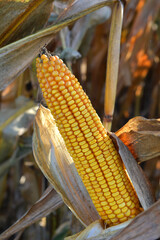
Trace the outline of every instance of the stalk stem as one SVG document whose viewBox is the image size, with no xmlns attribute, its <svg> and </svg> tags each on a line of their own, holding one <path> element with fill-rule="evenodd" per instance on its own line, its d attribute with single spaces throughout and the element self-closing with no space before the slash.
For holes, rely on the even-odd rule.
<svg viewBox="0 0 160 240">
<path fill-rule="evenodd" d="M 112 15 L 110 33 L 109 37 L 108 54 L 107 60 L 106 81 L 105 92 L 104 113 L 104 118 L 103 123 L 106 129 L 109 131 L 111 130 L 115 103 L 118 75 L 119 64 L 120 48 L 121 32 L 122 28 L 123 16 L 123 11 L 124 7 L 122 2 L 120 1 L 115 3 Z"/>
</svg>

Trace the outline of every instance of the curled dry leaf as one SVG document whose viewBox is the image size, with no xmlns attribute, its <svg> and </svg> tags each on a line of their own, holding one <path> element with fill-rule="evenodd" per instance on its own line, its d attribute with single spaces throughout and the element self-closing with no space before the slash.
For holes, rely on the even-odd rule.
<svg viewBox="0 0 160 240">
<path fill-rule="evenodd" d="M 10 157 L 11 154 L 15 147 L 18 140 L 18 137 L 23 135 L 29 128 L 33 122 L 37 107 L 33 101 L 29 101 L 25 99 L 21 98 L 20 97 L 21 104 L 20 105 L 16 104 L 15 108 L 2 109 L 0 115 L 0 162 L 4 161 L 6 158 Z"/>
<path fill-rule="evenodd" d="M 125 222 L 115 226 L 104 229 L 102 226 L 102 224 L 101 220 L 97 220 L 91 224 L 82 231 L 81 232 L 70 237 L 65 238 L 65 240 L 81 240 L 90 239 L 90 240 L 94 238 L 98 240 L 99 238 L 103 236 L 106 240 L 107 239 L 127 226 L 132 220 L 129 220 Z"/>
<path fill-rule="evenodd" d="M 129 149 L 132 154 L 136 159 L 139 162 L 141 162 L 149 160 L 160 156 L 160 119 L 148 119 L 141 117 L 136 117 L 132 119 L 120 129 L 116 132 L 116 134 Z"/>
<path fill-rule="evenodd" d="M 37 163 L 44 174 L 57 191 L 62 197 L 66 204 L 77 217 L 85 226 L 91 223 L 100 218 L 83 183 L 75 167 L 74 163 L 65 146 L 65 144 L 57 128 L 51 113 L 49 110 L 41 106 L 40 107 L 36 114 L 34 131 L 33 140 L 33 152 Z"/>
<path fill-rule="evenodd" d="M 75 1 L 60 17 L 55 24 L 43 30 L 7 45 L 0 49 L 0 90 L 4 89 L 8 85 L 21 73 L 26 69 L 38 53 L 42 46 L 49 43 L 53 39 L 53 35 L 66 26 L 72 23 L 82 17 L 102 7 L 115 3 L 118 0 L 87 0 L 89 1 L 83 0 L 79 1 Z"/>
<path fill-rule="evenodd" d="M 42 218 L 43 217 L 47 216 L 50 213 L 55 210 L 63 204 L 63 202 L 61 198 L 55 191 L 52 187 L 48 187 L 39 200 L 33 205 L 29 211 L 28 211 L 15 223 L 4 232 L 0 235 L 0 240 L 8 238 L 12 235 L 21 230 L 26 228 Z"/>
<path fill-rule="evenodd" d="M 128 149 L 118 137 L 113 133 L 110 134 L 110 135 L 118 151 L 125 166 L 126 170 L 133 185 L 138 197 L 141 204 L 144 210 L 145 210 L 151 206 L 155 201 L 151 188 L 150 184 L 141 168 L 136 161 Z"/>
<path fill-rule="evenodd" d="M 42 0 L 14 1 L 9 1 L 1 0 L 0 3 L 1 15 L 0 20 L 1 18 L 0 33 L 0 47 L 10 43 L 28 35 L 35 32 L 43 27 L 47 20 L 51 12 L 52 8 L 52 4 L 53 0 Z"/>
<path fill-rule="evenodd" d="M 83 239 L 94 240 L 125 240 L 131 239 L 138 240 L 143 239 L 148 240 L 152 240 L 159 239 L 160 235 L 160 200 L 159 200 L 148 209 L 137 216 L 132 220 L 130 220 L 122 224 L 102 230 L 100 227 L 100 223 L 97 221 L 88 226 L 85 230 L 80 233 L 67 238 L 64 240 L 85 240 Z M 94 235 L 94 228 L 98 230 Z"/>
<path fill-rule="evenodd" d="M 151 207 L 147 210 L 143 212 L 134 218 L 130 224 L 119 232 L 107 240 L 129 240 L 127 239 L 141 240 L 139 239 L 152 240 L 159 239 L 160 237 L 160 200 L 159 200 Z M 98 240 L 102 240 L 106 240 L 106 238 L 99 238 Z M 92 240 L 97 240 L 97 239 L 96 238 L 92 238 Z"/>
</svg>

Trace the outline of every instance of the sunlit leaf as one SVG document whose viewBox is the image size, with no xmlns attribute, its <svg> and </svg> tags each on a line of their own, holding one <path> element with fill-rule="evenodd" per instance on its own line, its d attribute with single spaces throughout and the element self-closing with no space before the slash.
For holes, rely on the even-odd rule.
<svg viewBox="0 0 160 240">
<path fill-rule="evenodd" d="M 118 137 L 113 133 L 110 134 L 110 135 L 115 144 L 123 162 L 129 177 L 133 185 L 138 197 L 141 204 L 144 210 L 145 210 L 151 206 L 155 201 L 151 187 L 148 180 L 145 175 L 145 174 L 132 155 L 128 149 Z"/>
<path fill-rule="evenodd" d="M 0 90 L 4 89 L 10 83 L 27 67 L 38 53 L 40 51 L 41 47 L 50 42 L 53 38 L 53 34 L 57 33 L 60 30 L 64 27 L 72 23 L 76 20 L 104 6 L 115 2 L 115 0 L 94 0 L 90 1 L 82 0 L 80 1 L 75 1 L 64 13 L 54 25 L 46 29 L 10 44 L 0 49 Z"/>
<path fill-rule="evenodd" d="M 9 1 L 3 0 L 1 1 L 0 2 L 0 11 L 1 15 L 0 20 L 1 20 L 0 31 L 0 45 L 1 47 L 28 35 L 35 32 L 43 27 L 47 20 L 50 14 L 52 8 L 52 4 L 53 0 L 15 0 Z"/>
<path fill-rule="evenodd" d="M 15 104 L 14 108 L 10 108 L 1 110 L 0 115 L 0 162 L 9 157 L 15 147 L 18 140 L 18 137 L 23 135 L 29 128 L 33 122 L 37 107 L 33 101 L 29 101 L 25 99 L 21 98 L 20 97 L 21 104 L 17 105 Z"/>
<path fill-rule="evenodd" d="M 110 239 L 111 236 L 116 234 L 116 233 L 120 231 L 128 225 L 132 220 L 130 220 L 118 225 L 104 229 L 102 225 L 102 222 L 99 220 L 100 221 L 96 221 L 91 224 L 82 231 L 81 232 L 70 237 L 65 238 L 65 240 L 81 240 L 90 239 L 90 240 L 94 238 L 95 239 L 99 240 L 102 236 L 106 239 Z"/>
<path fill-rule="evenodd" d="M 116 134 L 124 143 L 129 149 L 132 154 L 137 160 L 139 162 L 141 162 L 149 160 L 158 157 L 160 157 L 160 147 L 159 149 L 160 143 L 160 119 L 148 119 L 141 117 L 136 117 L 132 119 L 120 129 L 116 132 Z"/>
<path fill-rule="evenodd" d="M 41 170 L 63 199 L 65 203 L 71 210 L 75 215 L 85 226 L 100 218 L 84 185 L 75 167 L 73 160 L 67 150 L 63 139 L 59 132 L 52 115 L 49 110 L 41 106 L 37 112 L 36 117 L 33 139 L 33 151 L 35 159 Z"/>
</svg>

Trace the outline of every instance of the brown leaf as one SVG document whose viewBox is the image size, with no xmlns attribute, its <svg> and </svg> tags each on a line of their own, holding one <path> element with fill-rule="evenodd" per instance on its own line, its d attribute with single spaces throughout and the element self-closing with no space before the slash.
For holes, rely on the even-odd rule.
<svg viewBox="0 0 160 240">
<path fill-rule="evenodd" d="M 41 218 L 46 216 L 58 208 L 63 204 L 63 202 L 61 198 L 55 191 L 52 187 L 48 187 L 39 200 L 31 207 L 29 211 L 28 211 L 15 223 L 4 232 L 0 235 L 0 240 L 5 239 L 9 237 L 19 231 L 24 229 L 29 226 L 41 219 Z"/>
<path fill-rule="evenodd" d="M 33 138 L 33 145 L 32 143 L 34 157 L 38 165 L 43 173 L 49 181 L 54 187 L 54 188 L 62 197 L 64 202 L 81 222 L 85 226 L 100 218 L 100 217 L 80 177 L 74 164 L 73 160 L 67 150 L 63 139 L 56 125 L 50 110 L 49 110 L 42 106 L 41 105 L 37 112 L 35 120 L 35 124 Z"/>
<path fill-rule="evenodd" d="M 111 237 L 110 240 L 120 240 L 118 239 L 125 240 L 131 239 L 138 240 L 143 239 L 148 240 L 152 240 L 159 239 L 160 235 L 160 200 L 147 210 L 140 214 L 135 218 L 133 220 L 128 226 L 115 236 Z"/>
<path fill-rule="evenodd" d="M 149 160 L 160 156 L 160 119 L 148 119 L 141 117 L 136 117 L 132 119 L 120 129 L 115 133 L 129 149 L 132 154 L 136 159 L 139 162 L 141 162 Z"/>
<path fill-rule="evenodd" d="M 0 90 L 4 89 L 8 85 L 21 73 L 23 72 L 39 52 L 40 48 L 49 43 L 53 39 L 53 35 L 66 26 L 72 23 L 82 17 L 104 6 L 115 2 L 117 0 L 98 0 L 90 1 L 82 0 L 80 1 L 75 1 L 64 13 L 55 24 L 48 28 L 12 43 L 0 49 Z"/>
<path fill-rule="evenodd" d="M 46 22 L 50 14 L 52 8 L 52 4 L 53 0 L 40 0 L 18 1 L 8 1 L 2 0 L 0 3 L 1 14 L 0 37 L 0 45 L 1 47 L 7 44 L 17 40 L 30 34 L 42 28 Z"/>
<path fill-rule="evenodd" d="M 148 240 L 154 240 L 159 239 L 160 235 L 160 200 L 147 210 L 143 212 L 134 218 L 129 225 L 122 230 L 115 234 L 115 235 L 108 238 L 107 239 L 108 240 L 130 240 L 128 239 L 141 240 L 143 239 Z M 101 235 L 95 237 L 89 238 L 87 239 L 90 240 L 106 240 L 105 234 L 104 236 L 103 232 Z"/>
<path fill-rule="evenodd" d="M 116 135 L 112 133 L 110 136 L 111 136 L 115 144 L 123 162 L 125 166 L 126 170 L 133 185 L 138 197 L 141 204 L 144 209 L 144 210 L 150 207 L 155 201 L 149 182 L 140 166 L 138 164 L 128 149 L 123 143 Z"/>
</svg>

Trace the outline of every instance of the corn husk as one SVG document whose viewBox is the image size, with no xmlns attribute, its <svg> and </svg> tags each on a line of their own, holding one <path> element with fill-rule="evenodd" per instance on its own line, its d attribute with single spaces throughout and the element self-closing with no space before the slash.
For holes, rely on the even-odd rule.
<svg viewBox="0 0 160 240">
<path fill-rule="evenodd" d="M 50 111 L 44 107 L 40 106 L 37 112 L 35 120 L 34 132 L 33 137 L 33 150 L 34 156 L 36 161 L 43 173 L 49 181 L 54 187 L 56 191 L 60 194 L 63 199 L 65 203 L 81 222 L 85 226 L 89 225 L 96 220 L 100 218 L 97 211 L 94 206 L 90 197 L 75 167 L 73 160 L 68 152 Z"/>
<path fill-rule="evenodd" d="M 105 229 L 104 228 L 102 224 L 101 220 L 97 220 L 91 224 L 82 231 L 81 232 L 70 237 L 65 238 L 65 240 L 83 240 L 87 239 L 89 240 L 93 239 L 93 238 L 98 240 L 99 238 L 104 237 L 106 239 L 107 239 L 117 233 L 128 225 L 132 220 L 130 220 L 118 225 Z"/>
</svg>

